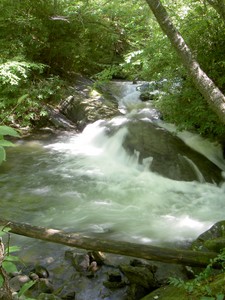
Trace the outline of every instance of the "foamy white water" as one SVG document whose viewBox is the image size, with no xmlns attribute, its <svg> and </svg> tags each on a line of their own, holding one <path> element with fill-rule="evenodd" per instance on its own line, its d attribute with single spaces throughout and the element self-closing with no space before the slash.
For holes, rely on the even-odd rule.
<svg viewBox="0 0 225 300">
<path fill-rule="evenodd" d="M 144 165 L 138 165 L 138 153 L 130 157 L 123 148 L 122 143 L 127 132 L 126 126 L 122 127 L 113 134 L 107 135 L 109 127 L 116 127 L 127 122 L 135 116 L 147 120 L 152 117 L 151 107 L 140 104 L 139 100 L 132 97 L 137 94 L 133 85 L 129 85 L 129 96 L 122 90 L 125 99 L 120 99 L 123 104 L 130 98 L 132 102 L 132 107 L 126 115 L 107 121 L 101 120 L 87 126 L 82 133 L 72 136 L 59 138 L 57 141 L 44 146 L 19 146 L 12 151 L 7 172 L 3 174 L 0 181 L 1 189 L 1 199 L 0 208 L 6 217 L 18 220 L 24 220 L 36 225 L 59 228 L 71 231 L 80 231 L 88 235 L 99 234 L 108 239 L 112 238 L 120 240 L 134 241 L 140 243 L 154 243 L 159 245 L 166 242 L 181 241 L 195 238 L 214 223 L 225 218 L 224 194 L 225 190 L 225 185 L 218 186 L 206 183 L 177 181 L 165 178 L 148 170 L 151 158 L 146 159 Z M 206 151 L 210 149 L 210 159 L 218 162 L 222 170 L 225 165 L 219 149 L 208 142 L 193 137 L 195 148 L 201 148 L 202 142 Z M 191 137 L 189 133 L 189 141 L 191 145 Z M 211 147 L 205 147 L 206 142 Z"/>
<path fill-rule="evenodd" d="M 110 237 L 141 242 L 149 242 L 160 243 L 176 240 L 192 239 L 208 228 L 215 222 L 224 218 L 224 196 L 225 186 L 219 187 L 215 185 L 206 183 L 174 181 L 148 171 L 148 166 L 142 166 L 138 164 L 138 155 L 131 157 L 127 155 L 122 146 L 122 142 L 126 132 L 126 128 L 121 128 L 113 137 L 108 137 L 104 131 L 104 126 L 99 121 L 85 128 L 83 133 L 72 138 L 66 142 L 57 143 L 47 146 L 53 151 L 60 152 L 63 156 L 65 161 L 57 168 L 53 172 L 57 169 L 59 173 L 69 174 L 78 181 L 82 178 L 86 178 L 86 187 L 89 192 L 85 191 L 80 196 L 79 204 L 66 213 L 68 224 L 73 223 L 75 227 L 88 232 L 104 233 Z"/>
</svg>

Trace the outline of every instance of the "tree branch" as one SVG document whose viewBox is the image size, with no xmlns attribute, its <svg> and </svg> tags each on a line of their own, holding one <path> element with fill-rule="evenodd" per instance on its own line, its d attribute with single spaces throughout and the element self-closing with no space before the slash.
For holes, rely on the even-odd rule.
<svg viewBox="0 0 225 300">
<path fill-rule="evenodd" d="M 210 260 L 216 257 L 218 253 L 212 252 L 201 252 L 178 249 L 173 249 L 158 247 L 150 245 L 137 244 L 123 241 L 108 240 L 98 239 L 81 235 L 80 233 L 70 233 L 55 229 L 41 227 L 29 225 L 29 224 L 13 222 L 5 219 L 0 219 L 0 225 L 9 227 L 10 228 L 9 232 L 33 238 L 66 245 L 68 246 L 90 250 L 95 251 L 99 251 L 122 255 L 140 258 L 149 260 L 158 261 L 169 263 L 175 263 L 185 265 L 204 267 L 209 264 Z"/>
</svg>

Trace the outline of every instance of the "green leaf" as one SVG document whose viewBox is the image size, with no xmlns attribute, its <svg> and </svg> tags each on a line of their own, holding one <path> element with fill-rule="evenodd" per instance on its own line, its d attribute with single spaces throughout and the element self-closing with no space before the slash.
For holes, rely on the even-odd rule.
<svg viewBox="0 0 225 300">
<path fill-rule="evenodd" d="M 4 236 L 4 235 L 10 231 L 10 228 L 8 227 L 1 226 L 0 229 L 0 237 Z"/>
<path fill-rule="evenodd" d="M 25 94 L 20 97 L 19 98 L 17 101 L 17 104 L 21 104 L 29 95 L 30 94 Z"/>
<path fill-rule="evenodd" d="M 5 233 L 9 232 L 11 229 L 10 227 L 2 226 L 0 226 L 0 230 Z"/>
<path fill-rule="evenodd" d="M 0 288 L 1 288 L 4 282 L 4 280 L 2 276 L 0 274 Z"/>
<path fill-rule="evenodd" d="M 36 283 L 36 281 L 32 281 L 32 280 L 28 282 L 23 285 L 18 294 L 19 297 L 22 295 Z"/>
<path fill-rule="evenodd" d="M 22 249 L 18 246 L 10 246 L 9 249 L 9 253 L 16 252 L 20 251 Z"/>
<path fill-rule="evenodd" d="M 16 137 L 19 137 L 20 136 L 18 132 L 12 128 L 7 126 L 0 126 L 0 135 L 5 136 L 3 135 L 8 135 Z"/>
<path fill-rule="evenodd" d="M 0 146 L 3 147 L 9 147 L 14 146 L 16 145 L 12 143 L 12 142 L 4 140 L 0 140 Z"/>
<path fill-rule="evenodd" d="M 225 296 L 224 294 L 217 294 L 216 296 L 216 300 L 224 300 L 224 296 Z"/>
<path fill-rule="evenodd" d="M 0 147 L 0 165 L 4 160 L 5 162 L 6 156 L 5 151 L 3 147 L 1 145 Z"/>
<path fill-rule="evenodd" d="M 16 256 L 11 255 L 7 255 L 6 257 L 5 255 L 4 261 L 12 262 L 15 261 L 19 261 L 19 258 Z"/>
<path fill-rule="evenodd" d="M 6 272 L 9 273 L 13 273 L 18 271 L 16 265 L 14 263 L 6 261 L 3 261 L 2 265 Z"/>
</svg>

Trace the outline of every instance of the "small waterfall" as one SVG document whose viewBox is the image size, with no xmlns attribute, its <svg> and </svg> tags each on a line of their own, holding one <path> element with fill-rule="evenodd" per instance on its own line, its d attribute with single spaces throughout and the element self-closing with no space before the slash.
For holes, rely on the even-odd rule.
<svg viewBox="0 0 225 300">
<path fill-rule="evenodd" d="M 170 242 L 187 240 L 195 238 L 214 223 L 224 218 L 225 213 L 224 198 L 225 187 L 207 183 L 201 177 L 201 173 L 191 161 L 190 163 L 201 178 L 201 182 L 187 182 L 168 179 L 156 173 L 150 172 L 151 157 L 144 158 L 142 164 L 138 164 L 139 156 L 137 151 L 129 155 L 124 149 L 123 143 L 127 133 L 126 123 L 134 119 L 152 121 L 152 116 L 155 116 L 155 121 L 160 123 L 155 115 L 150 103 L 143 104 L 139 100 L 135 85 L 123 83 L 119 89 L 122 96 L 117 95 L 127 113 L 110 121 L 100 120 L 87 126 L 82 133 L 67 137 L 60 137 L 54 143 L 50 142 L 46 145 L 26 149 L 26 144 L 17 146 L 10 151 L 8 161 L 0 177 L 1 193 L 1 199 L 0 208 L 5 218 L 30 222 L 37 225 L 60 228 L 71 231 L 80 231 L 88 235 L 101 234 L 110 239 L 133 241 L 140 243 L 154 243 L 158 245 Z"/>
<path fill-rule="evenodd" d="M 191 166 L 195 172 L 199 182 L 203 183 L 207 182 L 206 181 L 203 175 L 199 169 L 194 162 L 185 156 L 183 156 L 184 160 L 185 158 Z"/>
</svg>

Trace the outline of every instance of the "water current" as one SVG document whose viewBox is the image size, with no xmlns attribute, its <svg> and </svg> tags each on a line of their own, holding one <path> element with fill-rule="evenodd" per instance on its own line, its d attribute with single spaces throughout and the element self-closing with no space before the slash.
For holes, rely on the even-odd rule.
<svg viewBox="0 0 225 300">
<path fill-rule="evenodd" d="M 66 134 L 59 136 L 53 141 L 19 141 L 15 147 L 8 150 L 7 161 L 0 168 L 0 206 L 1 216 L 8 219 L 26 222 L 36 225 L 63 229 L 67 231 L 80 232 L 92 236 L 102 236 L 108 239 L 123 240 L 140 243 L 151 243 L 158 245 L 194 239 L 214 223 L 225 218 L 225 186 L 195 181 L 191 182 L 175 181 L 161 176 L 148 170 L 148 159 L 144 165 L 137 164 L 137 155 L 130 157 L 121 146 L 126 132 L 126 126 L 112 134 L 107 136 L 107 128 L 117 128 L 119 125 L 137 115 L 146 120 L 153 117 L 157 121 L 158 116 L 153 108 L 147 104 L 143 104 L 139 99 L 139 93 L 131 83 L 115 83 L 116 95 L 122 115 L 109 121 L 100 120 L 86 127 L 81 134 Z M 225 166 L 220 149 L 215 145 L 195 135 L 188 133 L 180 133 L 180 137 L 187 143 L 214 161 L 224 172 Z M 166 127 L 174 131 L 173 127 L 158 120 L 162 126 Z"/>
</svg>

